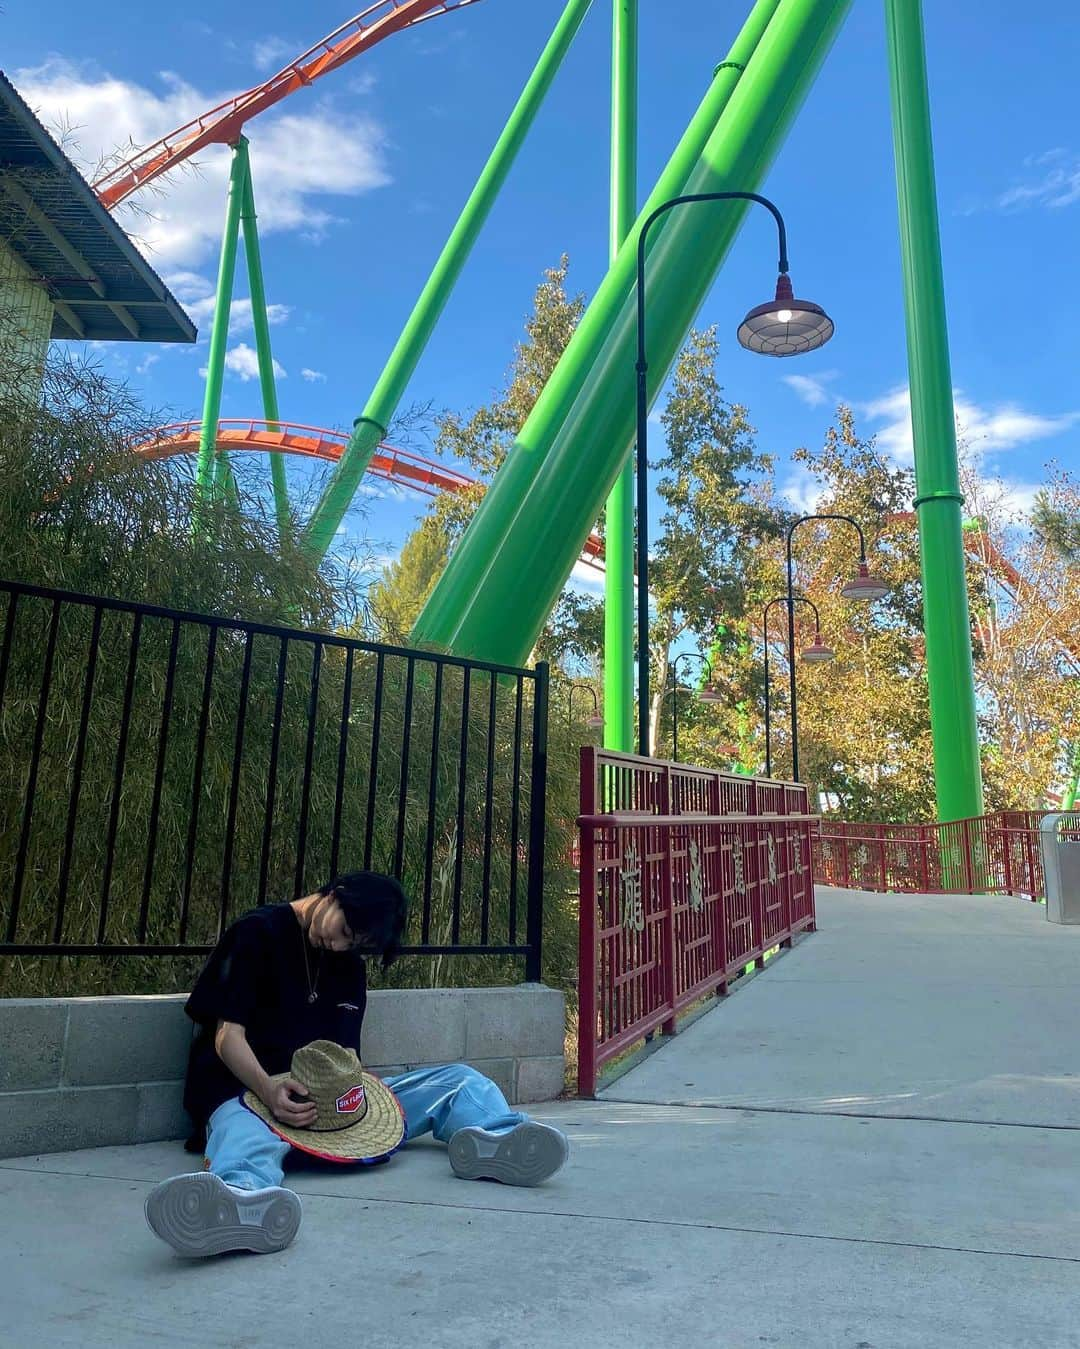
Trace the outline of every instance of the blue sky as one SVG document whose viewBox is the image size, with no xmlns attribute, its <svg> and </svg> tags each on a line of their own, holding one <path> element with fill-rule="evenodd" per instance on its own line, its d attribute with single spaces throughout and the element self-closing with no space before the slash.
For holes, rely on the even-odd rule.
<svg viewBox="0 0 1080 1349">
<path fill-rule="evenodd" d="M 486 0 L 396 37 L 249 126 L 280 388 L 283 417 L 343 429 L 359 410 L 562 5 L 562 0 Z M 925 5 L 944 257 L 957 405 L 986 475 L 1001 474 L 1019 504 L 1029 499 L 1050 458 L 1076 469 L 1080 403 L 1068 296 L 1074 287 L 1072 245 L 1080 218 L 1080 143 L 1073 92 L 1080 10 L 1055 0 L 1033 14 L 1008 0 L 953 0 Z M 828 348 L 791 364 L 758 360 L 739 349 L 733 334 L 744 309 L 769 297 L 776 245 L 765 213 L 750 216 L 698 322 L 720 324 L 720 375 L 729 398 L 745 404 L 795 501 L 807 500 L 787 456 L 795 446 L 819 442 L 838 397 L 855 404 L 860 425 L 900 460 L 911 454 L 905 400 L 906 366 L 882 5 L 858 0 L 764 187 L 787 216 L 795 290 L 827 306 L 838 330 Z M 236 0 L 227 6 L 194 0 L 153 17 L 142 0 L 112 0 L 104 7 L 61 4 L 11 7 L 2 17 L 6 70 L 48 124 L 74 127 L 74 157 L 90 164 L 129 139 L 143 144 L 273 71 L 349 17 L 348 1 Z M 465 410 L 488 398 L 501 381 L 541 270 L 569 252 L 573 287 L 592 294 L 606 266 L 609 3 L 597 0 L 405 398 Z M 149 256 L 201 325 L 198 350 L 104 347 L 99 355 L 172 418 L 198 415 L 228 152 L 217 148 L 150 207 L 157 217 L 133 225 L 152 247 Z M 641 196 L 651 187 L 744 16 L 745 5 L 702 0 L 642 0 Z M 363 497 L 364 529 L 380 552 L 393 553 L 424 503 L 381 491 Z M 242 304 L 236 310 L 223 416 L 260 414 Z"/>
</svg>

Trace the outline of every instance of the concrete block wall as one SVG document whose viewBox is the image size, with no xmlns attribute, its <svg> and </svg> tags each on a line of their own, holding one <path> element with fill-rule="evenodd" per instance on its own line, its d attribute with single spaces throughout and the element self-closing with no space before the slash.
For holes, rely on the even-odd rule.
<svg viewBox="0 0 1080 1349">
<path fill-rule="evenodd" d="M 165 996 L 0 1000 L 0 1158 L 186 1137 L 191 1127 L 182 1106 L 183 1081 L 193 1027 L 183 1011 L 184 995 Z M 563 1086 L 564 1002 L 562 993 L 536 983 L 513 987 L 434 990 L 380 990 L 369 993 L 361 1051 L 365 1066 L 381 1075 L 452 1062 L 466 1062 L 496 1081 L 512 1104 L 554 1099 Z"/>
</svg>

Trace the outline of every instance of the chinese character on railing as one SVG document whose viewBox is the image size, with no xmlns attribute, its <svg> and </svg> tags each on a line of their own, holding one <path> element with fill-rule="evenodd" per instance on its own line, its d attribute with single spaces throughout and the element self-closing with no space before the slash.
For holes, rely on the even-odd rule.
<svg viewBox="0 0 1080 1349">
<path fill-rule="evenodd" d="M 797 830 L 792 836 L 794 865 L 796 874 L 801 875 L 803 871 L 803 862 L 801 840 L 801 835 Z"/>
<path fill-rule="evenodd" d="M 777 869 L 775 841 L 773 836 L 770 832 L 767 836 L 767 847 L 768 879 L 770 884 L 775 883 L 777 879 Z"/>
<path fill-rule="evenodd" d="M 696 913 L 701 911 L 704 906 L 703 883 L 702 869 L 699 845 L 696 840 L 691 840 L 689 844 L 689 883 L 690 895 L 689 902 L 691 910 Z"/>
<path fill-rule="evenodd" d="M 864 867 L 868 864 L 870 856 L 869 851 L 864 843 L 857 848 L 855 855 L 855 860 L 860 867 Z"/>
<path fill-rule="evenodd" d="M 744 865 L 744 846 L 740 836 L 736 835 L 732 844 L 732 855 L 734 867 L 734 882 L 736 893 L 742 895 L 746 893 L 746 887 Z"/>
<path fill-rule="evenodd" d="M 621 890 L 622 926 L 627 930 L 633 932 L 642 932 L 645 926 L 641 864 L 636 842 L 633 839 L 624 852 L 624 866 L 620 873 Z"/>
</svg>

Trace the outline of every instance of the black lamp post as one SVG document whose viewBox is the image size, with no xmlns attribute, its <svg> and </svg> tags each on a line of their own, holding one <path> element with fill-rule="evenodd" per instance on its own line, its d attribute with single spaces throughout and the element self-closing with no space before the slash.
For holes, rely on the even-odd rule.
<svg viewBox="0 0 1080 1349">
<path fill-rule="evenodd" d="M 672 760 L 678 762 L 678 745 L 677 741 L 678 725 L 678 666 L 681 661 L 688 659 L 701 661 L 707 671 L 706 684 L 697 694 L 699 701 L 709 703 L 720 702 L 722 695 L 713 687 L 711 663 L 704 657 L 695 652 L 684 652 L 677 656 L 670 666 L 670 693 L 672 701 Z"/>
<path fill-rule="evenodd" d="M 852 516 L 835 513 L 805 515 L 796 520 L 787 531 L 786 548 L 788 623 L 788 646 L 792 657 L 789 662 L 789 696 L 792 742 L 792 775 L 795 782 L 799 781 L 797 730 L 797 703 L 794 652 L 794 608 L 792 539 L 796 529 L 807 522 L 821 520 L 840 520 L 854 527 L 859 536 L 860 552 L 856 576 L 841 587 L 841 593 L 845 598 L 869 602 L 880 598 L 889 592 L 889 586 L 883 581 L 870 575 L 867 564 L 864 532 Z"/>
<path fill-rule="evenodd" d="M 639 754 L 649 757 L 649 672 L 647 445 L 648 402 L 645 321 L 645 272 L 647 239 L 652 225 L 674 207 L 693 202 L 739 200 L 756 202 L 770 211 L 776 221 L 779 239 L 779 274 L 774 299 L 749 311 L 736 333 L 740 344 L 751 351 L 780 358 L 818 349 L 832 337 L 835 326 L 823 309 L 814 303 L 794 298 L 789 275 L 785 224 L 776 205 L 756 193 L 730 191 L 681 195 L 662 203 L 645 219 L 638 238 L 637 259 L 637 326 L 638 330 L 637 375 L 636 490 L 637 529 Z"/>
<path fill-rule="evenodd" d="M 782 596 L 773 599 L 765 606 L 763 614 L 764 662 L 764 704 L 766 777 L 771 777 L 771 739 L 768 619 L 769 610 L 775 605 L 789 605 L 789 597 Z M 795 595 L 791 597 L 791 602 L 807 604 L 815 614 L 815 636 L 812 645 L 804 650 L 802 657 L 807 663 L 821 663 L 833 660 L 835 653 L 821 640 L 820 615 L 816 605 L 807 597 Z M 789 645 L 789 663 L 794 664 L 794 650 Z M 793 746 L 797 738 L 797 723 L 793 721 Z"/>
<path fill-rule="evenodd" d="M 586 719 L 586 727 L 590 730 L 602 729 L 604 724 L 603 719 L 599 712 L 599 706 L 596 691 L 591 685 L 582 683 L 570 682 L 568 696 L 568 729 L 572 729 L 573 719 L 573 698 L 575 691 L 583 689 L 591 694 L 593 705 L 593 714 Z"/>
</svg>

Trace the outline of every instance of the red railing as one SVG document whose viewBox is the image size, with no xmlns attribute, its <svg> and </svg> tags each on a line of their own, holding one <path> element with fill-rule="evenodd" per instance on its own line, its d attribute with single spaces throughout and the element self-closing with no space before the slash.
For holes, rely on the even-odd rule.
<svg viewBox="0 0 1080 1349">
<path fill-rule="evenodd" d="M 811 819 L 804 787 L 742 777 L 585 747 L 581 756 L 579 1014 L 578 1086 L 580 1095 L 593 1096 L 600 1067 L 653 1032 L 674 1033 L 678 1013 L 708 993 L 722 994 L 748 963 L 763 964 L 765 952 L 816 925 L 811 867 Z"/>
<path fill-rule="evenodd" d="M 821 820 L 814 836 L 814 878 L 816 883 L 863 890 L 920 893 L 1008 894 L 1037 900 L 1046 897 L 1039 839 L 1039 823 L 1045 811 L 1010 811 L 940 824 L 903 825 Z M 1076 829 L 1080 831 L 1080 812 L 1076 813 Z"/>
</svg>

